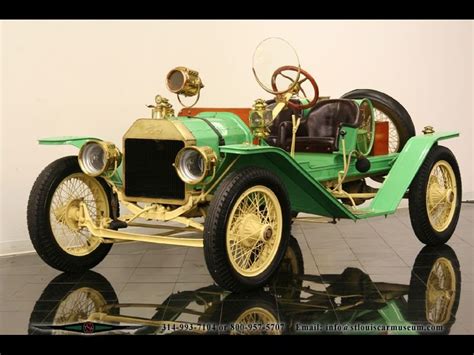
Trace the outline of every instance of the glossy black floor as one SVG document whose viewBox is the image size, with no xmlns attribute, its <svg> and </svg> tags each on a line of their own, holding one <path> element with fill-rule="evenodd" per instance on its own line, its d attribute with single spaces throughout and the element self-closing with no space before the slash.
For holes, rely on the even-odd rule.
<svg viewBox="0 0 474 355">
<path fill-rule="evenodd" d="M 134 243 L 114 246 L 110 255 L 93 271 L 79 276 L 60 273 L 47 266 L 34 254 L 0 258 L 0 334 L 63 333 L 63 331 L 44 329 L 49 324 L 71 324 L 95 319 L 96 323 L 131 325 L 135 327 L 118 330 L 114 333 L 145 334 L 218 332 L 295 333 L 412 333 L 411 325 L 440 325 L 441 334 L 474 334 L 473 260 L 474 254 L 474 205 L 464 204 L 457 230 L 447 246 L 426 249 L 413 235 L 406 208 L 386 219 L 382 217 L 358 222 L 342 221 L 335 225 L 295 222 L 291 246 L 277 276 L 264 290 L 250 294 L 231 294 L 214 286 L 206 268 L 202 250 L 198 249 Z M 417 333 L 431 333 L 433 329 L 419 328 Z M 400 326 L 391 329 L 379 325 Z"/>
</svg>

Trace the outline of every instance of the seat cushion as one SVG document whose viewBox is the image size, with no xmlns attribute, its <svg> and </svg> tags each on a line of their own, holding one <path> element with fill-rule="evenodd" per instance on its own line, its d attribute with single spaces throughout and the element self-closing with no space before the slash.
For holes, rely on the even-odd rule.
<svg viewBox="0 0 474 355">
<path fill-rule="evenodd" d="M 335 138 L 331 137 L 296 137 L 295 148 L 295 152 L 311 152 L 328 153 L 332 152 L 335 144 Z M 286 140 L 284 149 L 290 152 L 291 146 L 291 138 Z"/>
</svg>

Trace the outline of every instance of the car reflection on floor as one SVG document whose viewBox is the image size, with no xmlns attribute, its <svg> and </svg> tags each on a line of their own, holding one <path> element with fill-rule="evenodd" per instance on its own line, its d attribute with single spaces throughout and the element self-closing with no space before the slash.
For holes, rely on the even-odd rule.
<svg viewBox="0 0 474 355">
<path fill-rule="evenodd" d="M 37 301 L 30 318 L 29 334 L 70 334 L 73 326 L 87 333 L 87 328 L 80 325 L 93 323 L 98 330 L 101 325 L 103 333 L 127 334 L 316 334 L 448 334 L 454 322 L 460 296 L 461 275 L 459 262 L 454 252 L 449 246 L 425 247 L 419 252 L 413 266 L 409 285 L 379 282 L 372 282 L 369 276 L 358 268 L 348 267 L 339 275 L 309 275 L 304 273 L 304 261 L 297 240 L 292 237 L 287 251 L 278 272 L 268 286 L 257 292 L 242 294 L 232 294 L 214 285 L 188 291 L 173 293 L 162 304 L 120 303 L 112 286 L 101 274 L 91 271 L 80 275 L 63 273 L 52 280 Z M 151 319 L 133 315 L 133 309 L 146 308 L 155 310 Z"/>
</svg>

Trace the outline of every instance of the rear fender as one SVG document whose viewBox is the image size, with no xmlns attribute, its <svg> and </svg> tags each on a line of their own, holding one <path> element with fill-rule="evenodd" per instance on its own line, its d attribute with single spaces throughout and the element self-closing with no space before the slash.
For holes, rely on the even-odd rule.
<svg viewBox="0 0 474 355">
<path fill-rule="evenodd" d="M 446 132 L 444 133 L 438 133 L 421 135 L 410 138 L 398 156 L 375 197 L 368 208 L 360 210 L 363 214 L 358 215 L 359 218 L 365 218 L 373 216 L 391 214 L 395 212 L 400 202 L 407 191 L 410 185 L 433 145 L 437 144 L 438 141 L 456 137 L 460 134 L 456 132 Z"/>
</svg>

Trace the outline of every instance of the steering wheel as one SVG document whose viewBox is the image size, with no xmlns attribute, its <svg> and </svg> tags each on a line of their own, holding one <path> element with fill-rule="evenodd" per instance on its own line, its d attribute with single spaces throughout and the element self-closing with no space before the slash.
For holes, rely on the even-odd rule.
<svg viewBox="0 0 474 355">
<path fill-rule="evenodd" d="M 276 83 L 276 78 L 280 75 L 294 83 L 294 79 L 283 73 L 285 71 L 293 71 L 299 73 L 303 78 L 293 85 L 291 89 L 300 99 L 301 97 L 297 94 L 301 91 L 303 98 L 309 101 L 307 104 L 297 104 L 291 101 L 287 101 L 287 105 L 293 109 L 297 110 L 301 110 L 309 108 L 315 105 L 318 100 L 319 96 L 319 90 L 316 82 L 314 78 L 306 71 L 300 68 L 295 66 L 287 65 L 288 66 L 283 66 L 275 70 L 272 76 L 271 81 L 272 89 L 277 92 L 278 90 Z M 308 79 L 314 90 L 314 98 L 311 100 L 308 99 L 305 92 L 301 86 L 302 83 Z"/>
</svg>

